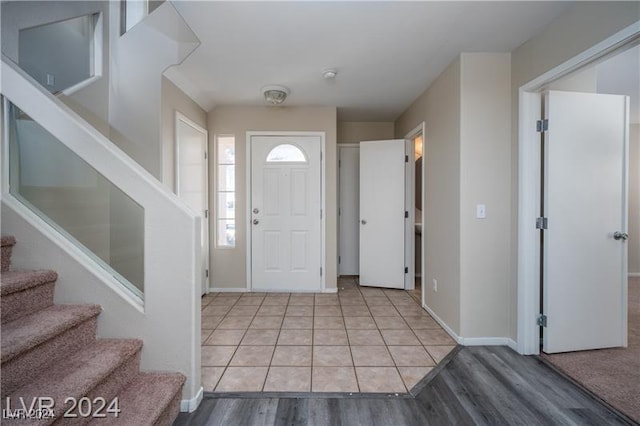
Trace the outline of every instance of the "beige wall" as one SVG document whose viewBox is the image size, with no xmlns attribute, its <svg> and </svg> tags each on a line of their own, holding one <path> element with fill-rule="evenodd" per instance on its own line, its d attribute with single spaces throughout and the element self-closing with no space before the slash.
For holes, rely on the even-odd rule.
<svg viewBox="0 0 640 426">
<path fill-rule="evenodd" d="M 538 77 L 632 24 L 640 20 L 640 2 L 580 2 L 550 23 L 543 31 L 513 51 L 511 56 L 512 136 L 511 165 L 512 172 L 511 187 L 512 198 L 510 235 L 512 240 L 511 261 L 511 300 L 509 305 L 512 310 L 510 317 L 517 318 L 517 257 L 518 179 L 518 93 L 521 86 Z M 510 325 L 509 337 L 515 339 L 517 335 L 517 323 L 514 319 Z"/>
<path fill-rule="evenodd" d="M 423 251 L 426 261 L 425 273 L 426 290 L 426 304 L 456 333 L 460 333 L 460 228 L 458 219 L 460 214 L 460 89 L 461 64 L 458 58 L 451 64 L 417 100 L 395 121 L 395 138 L 402 138 L 420 123 L 425 121 L 424 155 L 425 185 L 422 196 L 425 201 L 425 223 L 423 227 Z M 432 279 L 438 279 L 438 292 L 433 292 Z"/>
<path fill-rule="evenodd" d="M 214 152 L 216 135 L 236 135 L 236 247 L 232 249 L 216 249 L 212 243 L 211 258 L 211 287 L 245 289 L 247 284 L 246 269 L 246 227 L 247 207 L 246 202 L 248 184 L 246 178 L 246 131 L 317 131 L 326 133 L 326 143 L 324 156 L 326 175 L 326 272 L 327 288 L 336 288 L 337 274 L 337 201 L 336 170 L 337 110 L 333 107 L 218 107 L 209 112 L 208 121 L 210 152 Z M 215 211 L 215 196 L 210 196 L 210 211 Z M 210 162 L 210 176 L 215 176 L 215 165 Z M 211 226 L 211 241 L 214 241 L 214 222 Z"/>
<path fill-rule="evenodd" d="M 629 148 L 630 158 L 629 189 L 630 195 L 629 199 L 630 203 L 629 216 L 629 246 L 628 250 L 629 262 L 629 273 L 640 274 L 640 124 L 632 124 L 630 128 L 630 150 Z"/>
<path fill-rule="evenodd" d="M 337 122 L 337 143 L 358 143 L 362 141 L 393 139 L 394 137 L 394 122 Z"/>
<path fill-rule="evenodd" d="M 509 316 L 510 271 L 513 266 L 510 261 L 510 236 L 504 231 L 510 220 L 511 209 L 510 188 L 511 174 L 510 159 L 510 53 L 462 53 L 461 58 L 461 78 L 460 221 L 460 296 L 461 336 L 466 338 L 481 337 L 504 337 L 508 335 L 510 322 L 515 320 Z M 476 204 L 486 204 L 486 219 L 476 219 Z"/>
<path fill-rule="evenodd" d="M 174 192 L 175 174 L 175 128 L 176 112 L 179 112 L 197 124 L 206 129 L 207 127 L 207 113 L 196 103 L 167 78 L 163 76 L 162 81 L 162 106 L 161 133 L 163 157 L 163 165 L 162 182 Z"/>
<path fill-rule="evenodd" d="M 503 228 L 510 218 L 510 55 L 506 53 L 463 53 L 395 123 L 395 137 L 402 137 L 421 122 L 425 120 L 425 146 L 424 150 L 425 172 L 425 227 L 424 235 L 426 303 L 455 333 L 464 338 L 483 337 L 503 337 L 507 335 L 511 319 L 509 307 L 510 238 Z M 476 204 L 486 204 L 487 219 L 475 219 Z M 433 290 L 433 279 L 438 280 L 438 291 Z"/>
</svg>

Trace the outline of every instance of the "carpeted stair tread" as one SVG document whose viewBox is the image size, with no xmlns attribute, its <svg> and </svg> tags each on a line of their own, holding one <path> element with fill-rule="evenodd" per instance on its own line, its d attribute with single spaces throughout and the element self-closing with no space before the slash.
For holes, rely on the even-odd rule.
<svg viewBox="0 0 640 426">
<path fill-rule="evenodd" d="M 12 246 L 16 244 L 16 240 L 14 236 L 1 236 L 0 239 L 0 245 L 1 247 Z"/>
<path fill-rule="evenodd" d="M 100 339 L 82 349 L 62 359 L 30 382 L 19 388 L 10 395 L 11 401 L 19 401 L 20 396 L 27 401 L 32 401 L 34 397 L 45 396 L 51 397 L 55 403 L 55 415 L 59 419 L 66 409 L 64 405 L 66 398 L 73 397 L 78 400 L 107 379 L 121 365 L 140 350 L 142 346 L 142 341 L 135 339 Z M 45 424 L 48 422 L 33 422 L 33 424 Z"/>
<path fill-rule="evenodd" d="M 177 373 L 141 373 L 118 394 L 120 412 L 118 418 L 110 416 L 105 419 L 96 419 L 89 425 L 134 425 L 138 426 L 153 425 L 157 423 L 161 416 L 180 390 L 186 379 L 184 375 Z"/>
<path fill-rule="evenodd" d="M 22 270 L 20 271 L 9 271 L 2 273 L 0 280 L 0 296 L 5 296 L 44 284 L 56 281 L 58 276 L 55 271 L 45 270 Z"/>
<path fill-rule="evenodd" d="M 16 320 L 3 324 L 1 339 L 1 363 L 6 362 L 36 346 L 91 318 L 96 317 L 101 311 L 100 305 L 55 305 Z"/>
</svg>

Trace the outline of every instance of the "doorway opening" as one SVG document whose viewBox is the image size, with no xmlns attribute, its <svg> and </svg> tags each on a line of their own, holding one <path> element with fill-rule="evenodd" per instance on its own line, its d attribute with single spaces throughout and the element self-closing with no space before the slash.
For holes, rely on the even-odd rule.
<svg viewBox="0 0 640 426">
<path fill-rule="evenodd" d="M 640 95 L 640 77 L 638 69 L 640 33 L 635 25 L 624 30 L 579 56 L 520 88 L 519 232 L 518 265 L 518 351 L 523 354 L 541 354 L 541 336 L 545 347 L 543 358 L 620 410 L 632 416 L 640 415 L 625 403 L 634 390 L 633 377 L 639 366 L 640 344 L 637 340 L 638 320 L 638 274 L 640 259 L 638 247 L 640 216 L 638 205 L 640 179 L 638 175 L 640 157 L 638 153 L 640 118 L 638 106 Z M 581 309 L 585 291 L 581 289 L 569 294 L 571 303 L 565 303 L 554 311 L 548 300 L 558 297 L 554 289 L 544 288 L 559 270 L 559 260 L 574 262 L 580 256 L 574 251 L 558 259 L 545 250 L 557 243 L 551 240 L 551 234 L 536 228 L 558 231 L 558 211 L 551 217 L 552 204 L 559 205 L 558 194 L 548 194 L 559 189 L 558 178 L 564 167 L 587 163 L 585 158 L 603 148 L 602 143 L 586 150 L 584 144 L 567 154 L 571 161 L 564 160 L 564 165 L 548 163 L 552 155 L 558 157 L 558 142 L 552 139 L 560 131 L 557 118 L 558 106 L 565 98 L 570 101 L 569 111 L 572 116 L 590 101 L 598 105 L 611 101 L 618 105 L 603 108 L 604 116 L 618 108 L 618 117 L 625 114 L 623 103 L 629 102 L 627 124 L 612 126 L 618 129 L 610 162 L 616 166 L 596 179 L 588 175 L 578 184 L 590 186 L 595 194 L 604 182 L 614 182 L 622 196 L 628 191 L 628 208 L 620 197 L 607 201 L 598 197 L 604 210 L 619 209 L 610 225 L 598 231 L 601 242 L 591 245 L 596 250 L 605 250 L 608 246 L 615 254 L 612 261 L 606 260 L 611 253 L 596 257 L 597 266 L 613 265 L 620 278 L 600 279 L 607 288 L 596 302 L 598 306 L 590 315 L 598 321 L 587 327 L 572 314 Z M 575 334 L 595 335 L 605 324 L 606 299 L 615 293 L 613 317 L 620 323 L 616 328 L 617 341 L 571 346 L 575 337 L 552 340 L 557 331 L 550 328 L 559 323 L 583 324 L 584 328 Z M 581 128 L 606 119 L 599 114 L 596 119 L 579 119 Z M 579 222 L 592 213 L 588 208 L 585 214 L 573 213 L 570 222 Z M 546 315 L 547 327 L 540 327 L 535 320 L 539 311 Z M 593 262 L 582 257 L 581 268 L 586 271 Z M 603 159 L 610 156 L 599 154 L 595 163 L 600 168 Z M 548 139 L 542 141 L 545 149 L 541 149 L 540 134 L 541 129 Z M 620 346 L 612 349 L 585 350 L 594 347 Z M 626 137 L 629 143 L 628 152 L 621 144 Z M 545 316 L 540 316 L 539 321 L 544 325 Z M 563 321 L 557 314 L 568 315 Z M 586 232 L 572 233 L 583 237 Z M 629 337 L 626 349 L 626 327 Z M 599 224 L 593 223 L 587 227 L 594 228 Z M 576 199 L 577 195 L 572 193 L 569 198 Z M 547 233 L 542 240 L 539 233 Z M 625 377 L 632 379 L 625 384 Z M 545 115 L 540 117 L 541 107 Z M 541 118 L 550 120 L 537 122 Z M 609 291 L 613 286 L 617 292 Z M 576 225 L 572 223 L 565 230 Z"/>
<path fill-rule="evenodd" d="M 426 206 L 423 201 L 424 197 L 425 179 L 424 167 L 425 143 L 425 124 L 423 121 L 404 137 L 411 141 L 413 145 L 414 161 L 415 165 L 414 182 L 414 193 L 415 207 L 414 218 L 415 240 L 415 279 L 414 296 L 417 295 L 424 308 L 426 301 L 425 299 L 424 282 L 426 275 L 426 254 L 425 249 L 426 245 L 425 232 L 425 218 Z"/>
</svg>

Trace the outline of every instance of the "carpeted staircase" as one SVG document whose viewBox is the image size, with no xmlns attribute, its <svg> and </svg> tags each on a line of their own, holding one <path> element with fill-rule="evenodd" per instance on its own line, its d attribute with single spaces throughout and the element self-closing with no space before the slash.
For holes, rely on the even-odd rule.
<svg viewBox="0 0 640 426">
<path fill-rule="evenodd" d="M 1 284 L 0 288 L 1 346 L 1 371 L 2 423 L 23 425 L 70 424 L 171 425 L 178 414 L 182 387 L 186 378 L 180 373 L 147 373 L 139 371 L 142 341 L 133 339 L 96 339 L 97 318 L 101 310 L 100 305 L 53 305 L 54 285 L 58 275 L 52 271 L 15 271 L 10 269 L 12 247 L 16 242 L 13 237 L 1 237 Z M 8 417 L 23 415 L 19 409 L 31 406 L 35 409 L 31 417 L 44 417 L 48 418 L 12 419 Z M 52 410 L 55 417 L 49 418 Z M 53 402 L 53 410 L 48 409 Z"/>
</svg>

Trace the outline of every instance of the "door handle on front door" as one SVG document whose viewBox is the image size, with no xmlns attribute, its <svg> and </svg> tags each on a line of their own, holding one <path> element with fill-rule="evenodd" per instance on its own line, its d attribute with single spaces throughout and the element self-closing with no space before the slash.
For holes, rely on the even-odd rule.
<svg viewBox="0 0 640 426">
<path fill-rule="evenodd" d="M 366 225 L 367 223 L 367 221 L 363 219 L 362 218 L 361 223 L 362 225 Z"/>
<path fill-rule="evenodd" d="M 616 240 L 621 240 L 626 241 L 628 238 L 628 234 L 624 232 L 614 232 L 613 237 Z"/>
<path fill-rule="evenodd" d="M 258 219 L 254 219 L 253 222 L 254 226 L 255 225 L 259 224 L 259 220 Z"/>
</svg>

